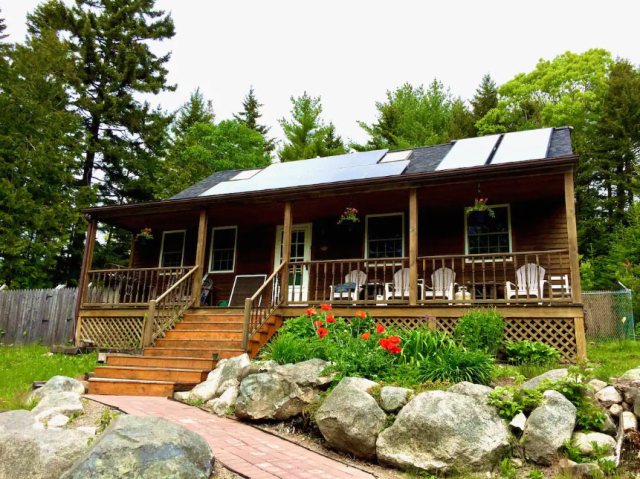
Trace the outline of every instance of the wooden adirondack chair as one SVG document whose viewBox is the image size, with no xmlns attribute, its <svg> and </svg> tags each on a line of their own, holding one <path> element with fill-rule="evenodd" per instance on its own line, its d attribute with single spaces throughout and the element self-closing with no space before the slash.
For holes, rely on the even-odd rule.
<svg viewBox="0 0 640 479">
<path fill-rule="evenodd" d="M 402 268 L 394 273 L 393 282 L 385 283 L 385 299 L 401 299 L 408 298 L 410 289 L 409 280 L 409 268 Z M 418 298 L 422 298 L 424 293 L 423 294 L 424 285 L 422 280 L 418 280 Z"/>
<path fill-rule="evenodd" d="M 507 280 L 505 287 L 505 295 L 507 299 L 525 297 L 523 298 L 531 297 L 544 298 L 544 286 L 548 281 L 544 279 L 545 275 L 545 269 L 534 263 L 527 263 L 516 270 L 516 284 Z"/>
<path fill-rule="evenodd" d="M 362 289 L 367 283 L 367 274 L 359 270 L 354 270 L 345 275 L 345 284 L 330 285 L 330 298 L 333 300 L 342 300 L 349 299 L 356 301 L 358 298 Z"/>
<path fill-rule="evenodd" d="M 431 277 L 432 286 L 426 286 L 426 290 L 424 292 L 424 299 L 431 298 L 445 298 L 449 300 L 454 300 L 454 289 L 456 274 L 451 268 L 442 267 L 435 270 Z"/>
</svg>

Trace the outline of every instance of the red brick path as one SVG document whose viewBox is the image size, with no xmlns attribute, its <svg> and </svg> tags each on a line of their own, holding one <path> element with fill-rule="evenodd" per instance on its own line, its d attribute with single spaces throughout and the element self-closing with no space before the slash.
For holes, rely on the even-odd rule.
<svg viewBox="0 0 640 479">
<path fill-rule="evenodd" d="M 207 413 L 197 408 L 164 398 L 158 397 L 87 395 L 87 398 L 119 409 L 128 414 L 140 416 L 152 416 L 163 417 L 199 434 L 208 442 L 216 459 L 226 467 L 239 474 L 254 479 L 290 478 L 295 479 L 350 479 L 361 478 L 372 479 L 374 476 L 359 469 L 341 463 L 237 421 Z"/>
</svg>

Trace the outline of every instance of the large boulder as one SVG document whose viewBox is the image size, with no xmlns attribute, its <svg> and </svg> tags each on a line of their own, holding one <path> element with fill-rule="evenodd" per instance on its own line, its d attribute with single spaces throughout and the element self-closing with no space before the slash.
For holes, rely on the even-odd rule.
<svg viewBox="0 0 640 479">
<path fill-rule="evenodd" d="M 624 373 L 618 378 L 619 380 L 628 381 L 640 381 L 640 365 L 639 367 L 632 369 L 629 370 Z"/>
<path fill-rule="evenodd" d="M 332 364 L 321 359 L 311 359 L 305 361 L 293 364 L 286 364 L 281 366 L 276 369 L 279 374 L 288 380 L 302 387 L 321 387 L 329 384 L 335 376 L 335 373 L 323 374 L 324 370 Z"/>
<path fill-rule="evenodd" d="M 383 386 L 380 391 L 380 405 L 384 411 L 394 413 L 400 410 L 408 402 L 409 398 L 413 391 L 407 388 L 390 386 Z"/>
<path fill-rule="evenodd" d="M 600 451 L 605 452 L 605 450 L 608 456 L 614 454 L 616 443 L 615 439 L 608 435 L 597 432 L 575 432 L 572 439 L 575 445 L 580 449 L 581 453 L 588 455 L 594 452 L 594 444 L 596 444 Z"/>
<path fill-rule="evenodd" d="M 85 387 L 83 383 L 75 379 L 64 376 L 55 376 L 50 379 L 41 387 L 33 391 L 29 397 L 30 400 L 40 400 L 46 395 L 55 392 L 73 392 L 80 395 L 85 394 Z"/>
<path fill-rule="evenodd" d="M 452 386 L 447 390 L 453 393 L 460 394 L 474 398 L 479 401 L 484 402 L 488 400 L 490 393 L 494 391 L 491 387 L 483 385 L 476 384 L 469 382 L 463 381 Z"/>
<path fill-rule="evenodd" d="M 619 404 L 623 402 L 623 397 L 614 386 L 607 386 L 595 393 L 595 397 L 603 406 L 608 407 L 614 404 Z"/>
<path fill-rule="evenodd" d="M 522 389 L 526 389 L 531 390 L 536 389 L 542 382 L 546 380 L 550 380 L 554 381 L 566 378 L 569 374 L 568 369 L 564 368 L 550 370 L 529 380 L 522 384 Z"/>
<path fill-rule="evenodd" d="M 239 391 L 238 386 L 234 386 L 228 388 L 218 397 L 207 402 L 206 405 L 211 408 L 211 411 L 217 415 L 224 416 L 234 411 Z"/>
<path fill-rule="evenodd" d="M 40 479 L 48 479 L 58 477 L 72 466 L 88 447 L 88 439 L 92 436 L 85 431 L 69 429 L 44 429 L 30 412 L 22 410 L 0 413 L 0 479 L 15 479 L 19 478 Z"/>
<path fill-rule="evenodd" d="M 444 474 L 458 470 L 490 471 L 509 449 L 509 433 L 505 422 L 500 418 L 495 410 L 472 397 L 446 391 L 431 391 L 416 395 L 401 411 L 392 425 L 378 436 L 376 452 L 379 460 L 403 469 L 419 468 L 434 474 Z"/>
<path fill-rule="evenodd" d="M 44 396 L 32 411 L 32 413 L 38 421 L 45 422 L 52 417 L 58 415 L 72 416 L 83 412 L 83 407 L 79 393 L 68 391 L 61 392 L 52 392 Z"/>
<path fill-rule="evenodd" d="M 344 378 L 340 382 L 327 397 L 316 413 L 315 419 L 321 433 L 330 446 L 362 458 L 374 458 L 376 449 L 376 440 L 386 421 L 386 415 L 375 400 L 367 391 L 378 384 L 362 378 Z"/>
<path fill-rule="evenodd" d="M 228 359 L 223 359 L 219 361 L 215 369 L 209 373 L 206 381 L 197 385 L 190 393 L 188 398 L 192 400 L 208 401 L 222 394 L 226 388 L 230 386 L 232 380 L 238 381 L 242 378 L 245 368 L 250 367 L 251 361 L 246 353 L 239 356 Z"/>
<path fill-rule="evenodd" d="M 164 419 L 156 417 L 139 417 L 122 415 L 116 419 L 93 444 L 91 448 L 60 479 L 74 479 L 95 478 L 106 479 L 129 478 L 152 479 L 209 479 L 212 471 L 213 455 L 206 441 L 199 435 Z"/>
<path fill-rule="evenodd" d="M 258 420 L 265 420 L 269 419 L 284 420 L 301 414 L 306 406 L 314 402 L 319 396 L 319 392 L 313 387 L 302 387 L 273 371 L 249 375 L 241 382 L 235 410 L 236 416 L 243 419 Z"/>
<path fill-rule="evenodd" d="M 532 411 L 526 423 L 521 442 L 524 447 L 524 451 L 527 458 L 539 464 L 549 465 L 557 454 L 564 442 L 571 439 L 576 420 L 576 407 L 557 391 L 550 390 L 544 392 L 544 399 L 542 404 Z"/>
</svg>

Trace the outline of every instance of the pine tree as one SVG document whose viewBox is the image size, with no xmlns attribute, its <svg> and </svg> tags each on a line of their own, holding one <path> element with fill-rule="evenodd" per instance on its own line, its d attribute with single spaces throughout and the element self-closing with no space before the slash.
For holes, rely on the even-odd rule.
<svg viewBox="0 0 640 479">
<path fill-rule="evenodd" d="M 179 137 L 185 134 L 190 127 L 197 123 L 213 123 L 215 119 L 215 115 L 213 109 L 211 100 L 206 100 L 198 87 L 190 96 L 189 100 L 178 110 L 177 115 L 172 126 L 172 132 L 175 137 Z"/>
<path fill-rule="evenodd" d="M 451 103 L 450 117 L 450 121 L 448 129 L 448 140 L 453 140 L 467 138 L 475 136 L 476 133 L 474 125 L 474 120 L 472 112 L 468 108 L 462 99 L 458 98 Z"/>
<path fill-rule="evenodd" d="M 78 207 L 86 206 L 93 190 L 98 192 L 97 203 L 123 203 L 152 199 L 158 162 L 166 146 L 166 133 L 170 118 L 159 109 L 139 100 L 140 96 L 174 89 L 167 81 L 167 64 L 170 54 L 156 55 L 151 44 L 174 36 L 174 24 L 169 14 L 155 8 L 155 0 L 77 0 L 71 4 L 57 0 L 50 0 L 38 6 L 28 17 L 28 31 L 37 39 L 52 32 L 65 42 L 73 67 L 65 71 L 52 71 L 51 74 L 65 81 L 73 99 L 73 109 L 82 119 L 84 127 L 81 161 L 81 171 L 78 181 Z M 63 279 L 77 278 L 84 238 L 83 223 L 74 224 L 74 233 L 64 261 L 57 267 Z M 101 181 L 94 181 L 97 173 Z"/>
<path fill-rule="evenodd" d="M 335 134 L 335 127 L 331 124 L 326 126 L 320 117 L 322 110 L 320 97 L 311 97 L 305 91 L 302 96 L 296 98 L 290 97 L 293 107 L 291 111 L 291 120 L 284 119 L 279 120 L 287 140 L 279 154 L 281 161 L 292 161 L 322 156 L 326 156 L 327 151 L 331 154 L 338 154 L 346 151 L 340 137 Z"/>
<path fill-rule="evenodd" d="M 261 116 L 260 109 L 263 105 L 257 100 L 253 86 L 251 86 L 249 91 L 243 101 L 243 111 L 233 115 L 236 120 L 242 123 L 251 129 L 256 131 L 264 137 L 265 141 L 265 150 L 270 154 L 275 148 L 275 140 L 272 138 L 268 138 L 269 127 L 259 124 L 258 121 Z"/>
<path fill-rule="evenodd" d="M 470 102 L 472 107 L 472 113 L 474 122 L 476 122 L 483 118 L 489 111 L 498 106 L 498 89 L 496 83 L 489 74 L 485 74 L 473 97 Z"/>
<path fill-rule="evenodd" d="M 5 19 L 2 17 L 0 17 L 0 40 L 1 40 L 5 39 L 8 35 L 3 32 L 7 29 L 6 28 Z M 1 15 L 1 11 L 0 9 L 0 13 Z"/>
</svg>

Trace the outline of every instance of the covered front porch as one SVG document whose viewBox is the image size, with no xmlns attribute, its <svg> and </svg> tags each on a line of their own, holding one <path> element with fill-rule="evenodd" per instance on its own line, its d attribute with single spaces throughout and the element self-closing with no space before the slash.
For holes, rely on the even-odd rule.
<svg viewBox="0 0 640 479">
<path fill-rule="evenodd" d="M 370 190 L 339 190 L 260 199 L 159 205 L 111 217 L 103 216 L 99 220 L 128 229 L 134 237 L 128 268 L 91 269 L 91 256 L 98 218 L 92 218 L 83 273 L 77 338 L 80 342 L 99 331 L 112 330 L 116 318 L 130 330 L 123 337 L 139 337 L 138 347 L 153 343 L 190 308 L 239 309 L 245 318 L 242 347 L 247 350 L 252 339 L 272 315 L 286 316 L 326 302 L 348 313 L 354 308 L 365 308 L 375 317 L 406 318 L 407 325 L 419 318 L 437 328 L 436 322 L 424 318 L 449 318 L 476 306 L 497 306 L 507 312 L 506 317 L 567 318 L 573 330 L 580 328 L 581 314 L 572 171 L 540 173 L 533 183 L 530 175 L 505 178 L 479 178 Z M 487 197 L 493 214 L 478 215 L 470 208 L 478 197 Z M 355 208 L 357 221 L 339 221 L 347 208 Z M 135 238 L 144 228 L 151 228 L 153 239 Z"/>
</svg>

